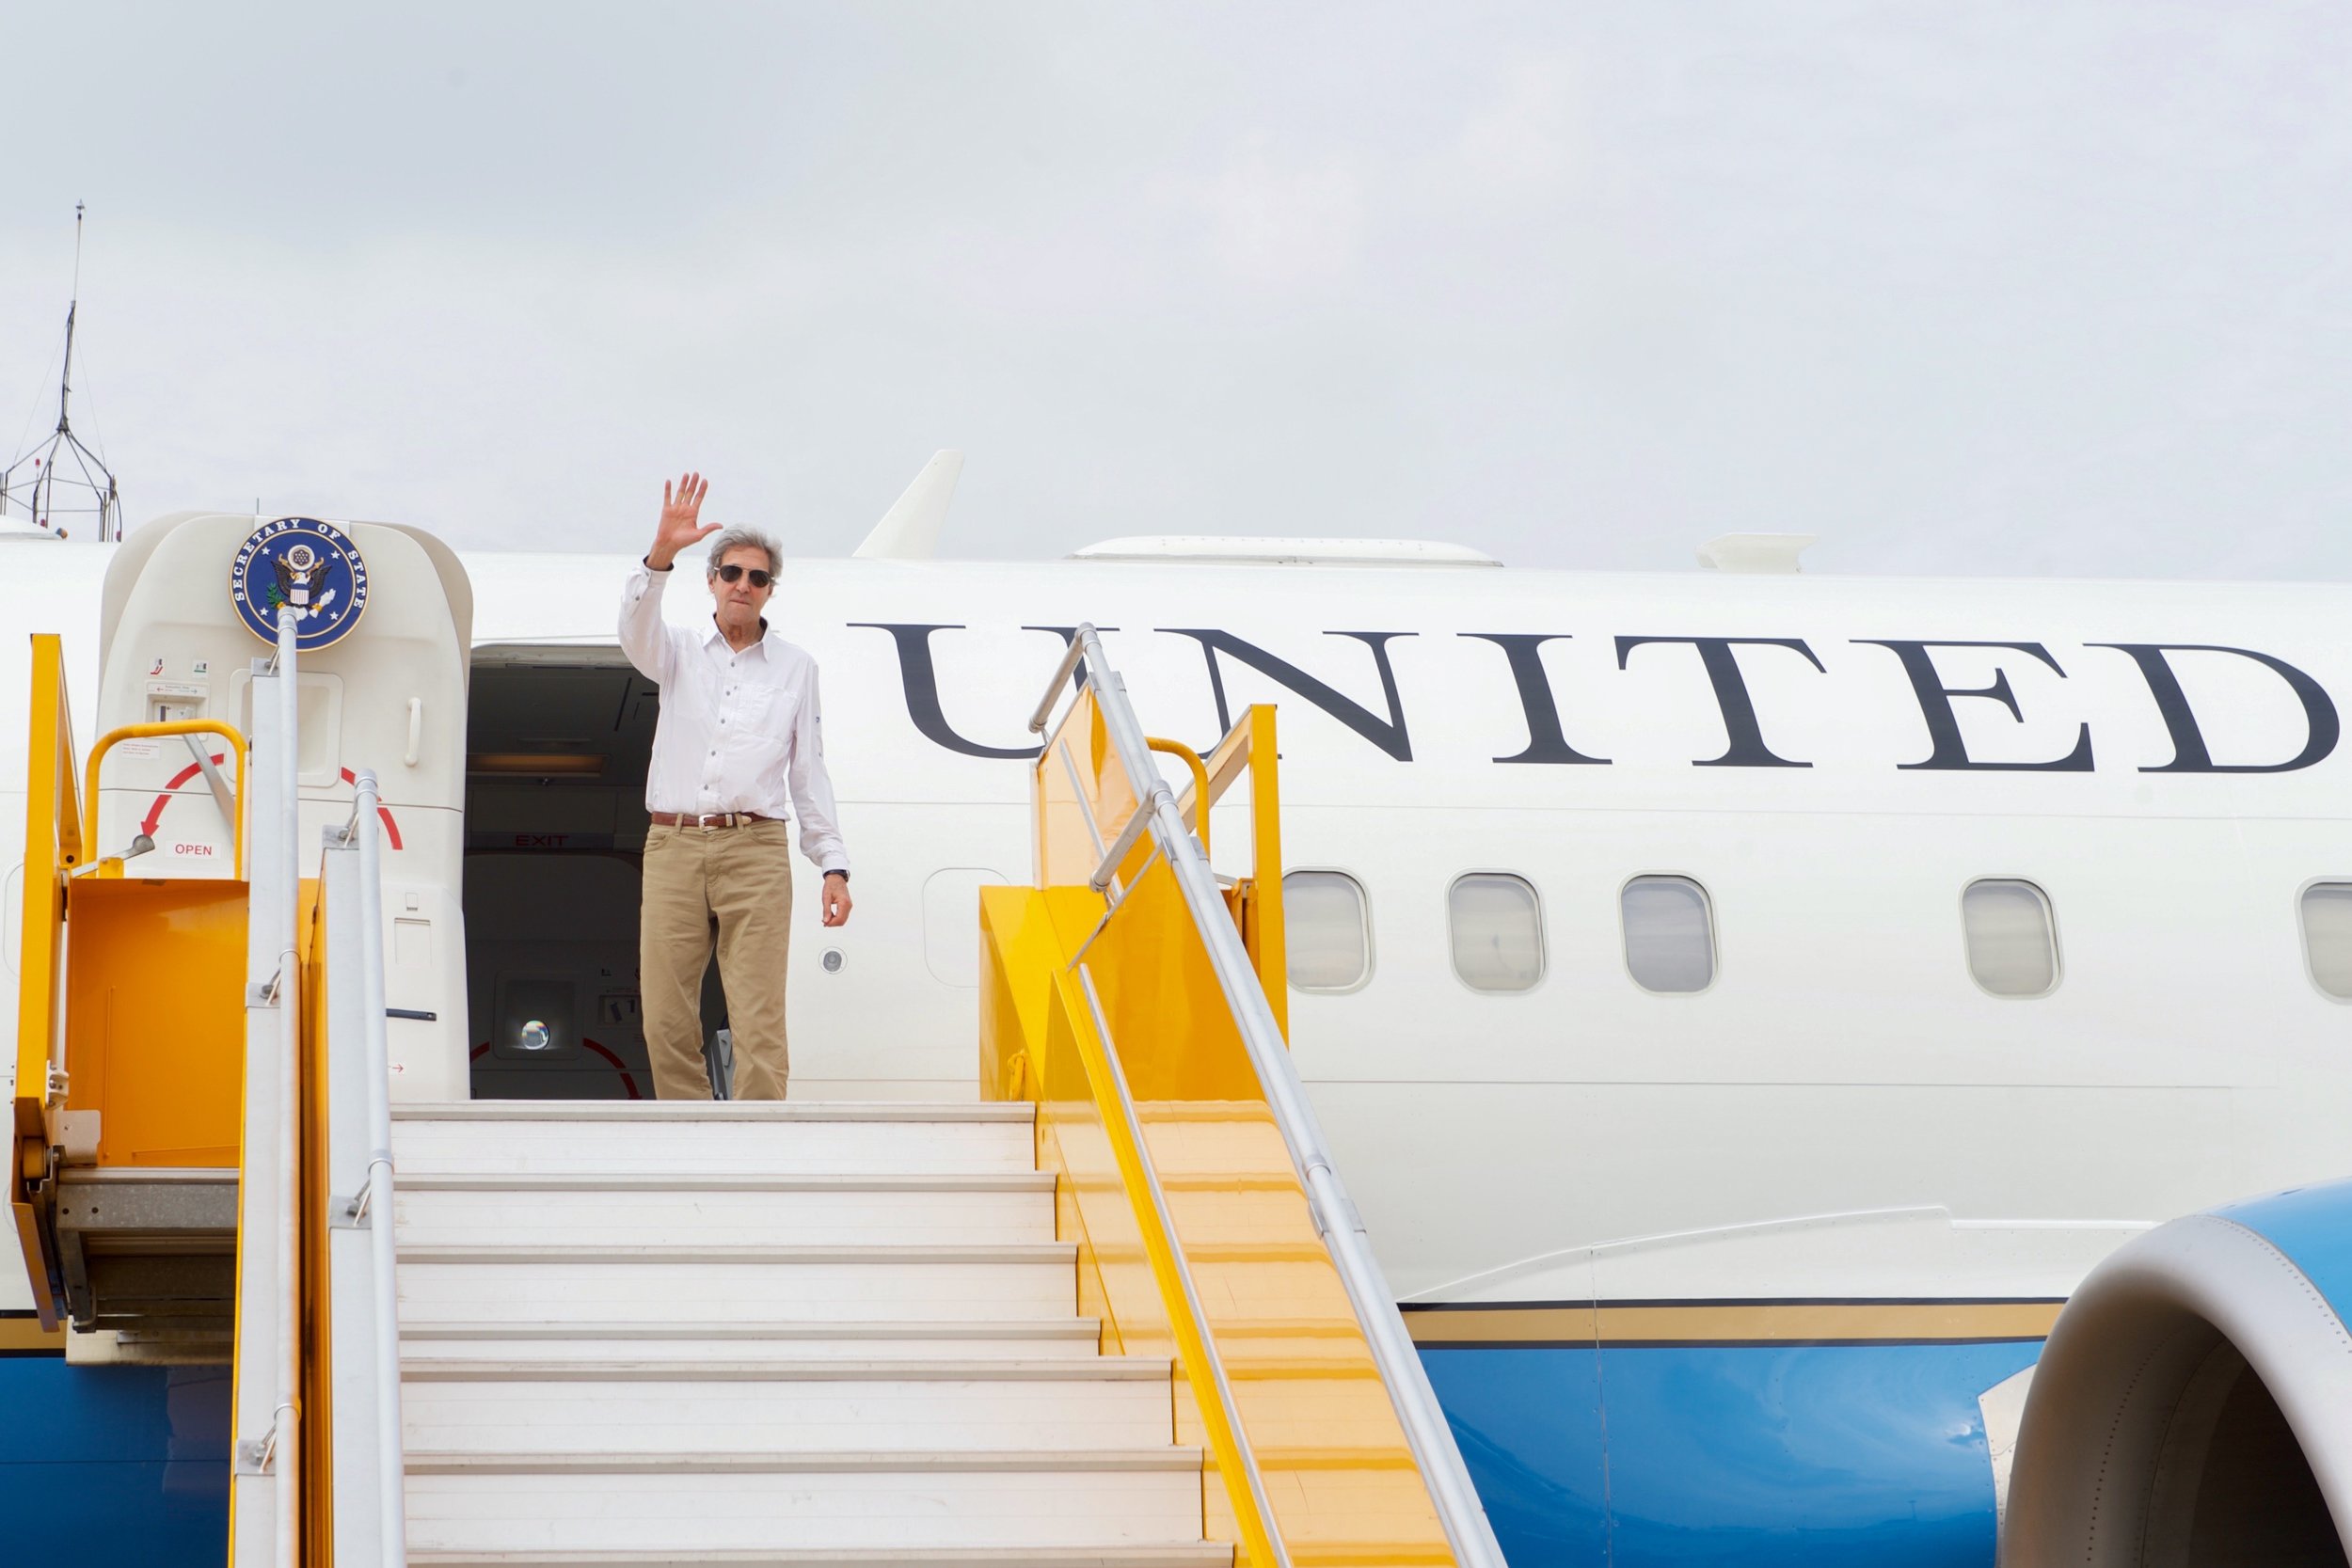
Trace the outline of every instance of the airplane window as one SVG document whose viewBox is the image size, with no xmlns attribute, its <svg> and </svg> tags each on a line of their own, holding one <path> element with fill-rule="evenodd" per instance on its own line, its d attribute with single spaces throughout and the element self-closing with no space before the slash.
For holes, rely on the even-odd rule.
<svg viewBox="0 0 2352 1568">
<path fill-rule="evenodd" d="M 1449 915 L 1454 966 L 1458 976 L 1474 990 L 1502 992 L 1524 991 L 1539 982 L 1545 968 L 1539 903 L 1534 887 L 1522 878 L 1507 874 L 1475 873 L 1457 878 L 1449 892 Z"/>
<path fill-rule="evenodd" d="M 1692 879 L 1674 876 L 1643 876 L 1626 883 L 1620 897 L 1627 966 L 1636 982 L 1652 992 L 1685 993 L 1705 990 L 1712 982 L 1715 965 L 1715 943 L 1710 903 L 1705 890 Z"/>
<path fill-rule="evenodd" d="M 1365 893 L 1354 878 L 1337 871 L 1303 870 L 1287 873 L 1282 880 L 1289 983 L 1302 990 L 1342 992 L 1356 990 L 1367 981 L 1372 958 Z"/>
<path fill-rule="evenodd" d="M 1977 983 L 1993 995 L 2008 997 L 2039 997 L 2054 990 L 2059 974 L 2052 910 L 2046 895 L 2034 884 L 2024 880 L 1987 879 L 1970 883 L 1963 893 L 1963 914 L 1969 968 Z"/>
<path fill-rule="evenodd" d="M 2317 882 L 2305 890 L 2301 898 L 2301 916 L 2307 960 L 2311 976 L 2321 990 L 2336 999 L 2352 1000 L 2352 882 Z"/>
</svg>

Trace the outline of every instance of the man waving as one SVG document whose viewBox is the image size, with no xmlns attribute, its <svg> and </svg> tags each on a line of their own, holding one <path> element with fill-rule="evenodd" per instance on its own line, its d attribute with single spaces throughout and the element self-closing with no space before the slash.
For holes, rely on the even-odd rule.
<svg viewBox="0 0 2352 1568">
<path fill-rule="evenodd" d="M 822 752 L 817 665 L 805 652 L 771 632 L 763 613 L 781 564 L 777 544 L 766 533 L 698 522 L 707 482 L 692 473 L 667 484 L 656 540 L 625 588 L 619 625 L 620 644 L 637 669 L 660 688 L 660 712 L 645 792 L 650 823 L 644 857 L 640 949 L 644 1023 L 657 1093 L 662 1099 L 708 1099 L 699 1004 L 716 917 L 718 960 L 736 1052 L 735 1098 L 783 1100 L 787 1091 L 786 969 L 792 890 L 787 814 L 799 816 L 801 849 L 822 869 L 822 924 L 841 927 L 850 914 L 848 862 Z M 715 610 L 708 626 L 691 630 L 666 624 L 660 605 L 677 553 L 715 533 L 706 568 Z"/>
</svg>

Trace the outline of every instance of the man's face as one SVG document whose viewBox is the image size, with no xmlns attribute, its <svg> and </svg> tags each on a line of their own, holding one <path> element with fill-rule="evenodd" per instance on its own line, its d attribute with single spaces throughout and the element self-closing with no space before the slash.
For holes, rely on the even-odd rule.
<svg viewBox="0 0 2352 1568">
<path fill-rule="evenodd" d="M 766 573 L 769 563 L 767 553 L 758 547 L 739 546 L 729 550 L 708 580 L 722 623 L 741 626 L 755 625 L 764 612 L 764 608 L 773 591 L 772 581 L 766 587 L 755 586 L 751 574 L 755 570 Z M 733 582 L 724 580 L 728 566 L 740 566 Z"/>
</svg>

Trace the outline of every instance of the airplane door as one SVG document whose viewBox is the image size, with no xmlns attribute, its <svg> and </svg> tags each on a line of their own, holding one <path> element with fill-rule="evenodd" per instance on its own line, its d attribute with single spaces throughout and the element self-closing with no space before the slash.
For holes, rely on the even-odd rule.
<svg viewBox="0 0 2352 1568">
<path fill-rule="evenodd" d="M 459 901 L 470 590 L 453 551 L 420 530 L 384 524 L 185 513 L 137 529 L 110 563 L 102 605 L 99 731 L 171 719 L 219 719 L 249 734 L 252 666 L 272 657 L 273 595 L 291 596 L 307 613 L 297 656 L 303 876 L 318 875 L 323 832 L 350 818 L 357 771 L 373 768 L 381 787 L 389 1053 L 396 1101 L 467 1098 L 464 940 Z M 97 855 L 135 853 L 124 875 L 155 878 L 233 875 L 235 832 L 227 809 L 235 761 L 216 736 L 123 740 L 104 759 L 99 793 Z"/>
</svg>

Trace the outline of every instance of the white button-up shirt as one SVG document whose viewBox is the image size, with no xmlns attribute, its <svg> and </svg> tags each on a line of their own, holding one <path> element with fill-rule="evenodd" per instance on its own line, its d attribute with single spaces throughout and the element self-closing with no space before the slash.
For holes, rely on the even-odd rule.
<svg viewBox="0 0 2352 1568">
<path fill-rule="evenodd" d="M 641 564 L 625 588 L 619 624 L 620 644 L 635 667 L 660 687 L 661 698 L 646 787 L 647 810 L 701 816 L 743 811 L 778 819 L 798 816 L 802 851 L 825 871 L 849 869 L 833 789 L 822 754 L 818 665 L 805 652 L 771 632 L 739 654 L 714 624 L 699 632 L 670 625 L 661 614 L 662 589 L 673 573 L 652 571 Z"/>
</svg>

